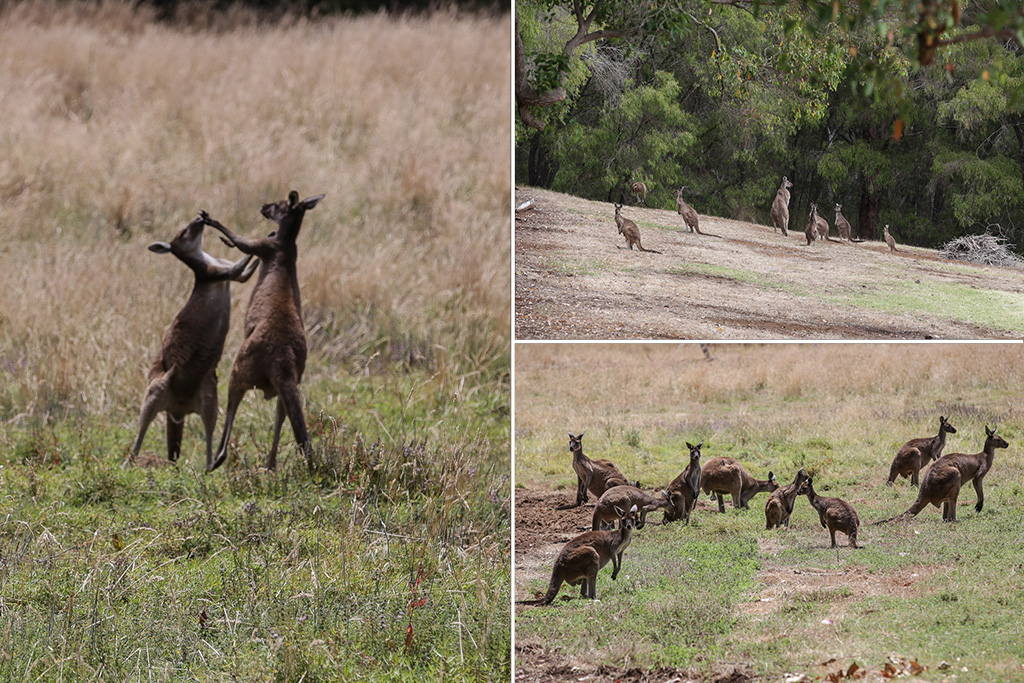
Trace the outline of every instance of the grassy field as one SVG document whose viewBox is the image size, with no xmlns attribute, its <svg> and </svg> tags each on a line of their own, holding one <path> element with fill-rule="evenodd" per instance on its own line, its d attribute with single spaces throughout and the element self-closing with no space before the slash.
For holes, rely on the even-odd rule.
<svg viewBox="0 0 1024 683">
<path fill-rule="evenodd" d="M 0 307 L 0 680 L 508 680 L 510 673 L 509 335 L 509 19 L 438 14 L 413 18 L 366 17 L 262 23 L 246 13 L 198 14 L 193 25 L 156 23 L 145 11 L 122 3 L 62 4 L 41 1 L 6 6 L 0 17 L 0 113 L 5 122 L 0 177 L 1 269 Z M 137 466 L 120 468 L 135 435 L 146 371 L 166 328 L 188 296 L 193 276 L 178 260 L 149 253 L 147 243 L 168 239 L 201 208 L 245 236 L 270 232 L 258 209 L 293 190 L 327 196 L 308 216 L 300 236 L 298 269 L 310 352 L 302 388 L 318 466 L 309 473 L 286 429 L 277 473 L 263 471 L 274 406 L 251 391 L 236 418 L 231 457 L 222 469 L 206 477 L 199 418 L 188 418 L 181 461 L 166 465 L 162 417 L 152 425 Z M 222 409 L 230 363 L 241 341 L 240 322 L 255 280 L 233 287 L 233 324 L 219 369 Z M 239 257 L 209 234 L 205 248 L 218 257 Z"/>
<path fill-rule="evenodd" d="M 1024 655 L 1016 623 L 1024 604 L 1024 544 L 1018 531 L 1024 521 L 1024 463 L 1019 452 L 1024 420 L 1020 405 L 1024 350 L 1020 345 L 895 345 L 889 344 L 715 345 L 707 362 L 696 345 L 519 345 L 516 350 L 516 486 L 519 491 L 562 491 L 567 502 L 575 488 L 565 432 L 585 430 L 584 447 L 590 457 L 610 457 L 628 477 L 662 488 L 686 466 L 685 442 L 704 441 L 703 462 L 718 455 L 736 457 L 758 479 L 772 471 L 787 484 L 800 466 L 813 474 L 818 493 L 847 499 L 859 512 L 861 550 L 849 549 L 843 534 L 835 551 L 806 498 L 798 498 L 790 529 L 765 532 L 764 493 L 754 498 L 748 511 L 717 512 L 703 499 L 690 526 L 653 524 L 635 534 L 616 583 L 605 570 L 598 576 L 597 603 L 588 604 L 569 588 L 549 608 L 516 608 L 517 669 L 529 680 L 544 680 L 542 670 L 553 661 L 590 670 L 600 665 L 688 670 L 706 675 L 723 666 L 736 666 L 745 680 L 781 680 L 784 673 L 823 678 L 855 663 L 873 680 L 883 680 L 887 664 L 898 673 L 924 666 L 923 680 L 1024 681 Z M 906 479 L 885 487 L 891 456 L 908 438 L 935 435 L 939 414 L 947 416 L 959 431 L 948 439 L 946 452 L 980 452 L 986 426 L 996 424 L 1011 446 L 996 453 L 993 469 L 985 480 L 985 508 L 976 514 L 974 488 L 962 491 L 957 524 L 947 525 L 932 506 L 907 523 L 872 525 L 906 510 L 916 497 Z M 579 532 L 553 509 L 550 545 L 536 550 L 516 549 L 516 600 L 545 588 L 559 541 Z"/>
</svg>

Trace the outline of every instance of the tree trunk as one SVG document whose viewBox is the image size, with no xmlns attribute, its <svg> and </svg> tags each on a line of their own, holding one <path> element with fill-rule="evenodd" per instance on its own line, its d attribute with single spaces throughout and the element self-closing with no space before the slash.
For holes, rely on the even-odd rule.
<svg viewBox="0 0 1024 683">
<path fill-rule="evenodd" d="M 865 240 L 878 240 L 878 222 L 879 192 L 874 187 L 873 183 L 869 183 L 863 188 L 860 202 L 859 211 L 859 215 L 858 238 Z"/>
<path fill-rule="evenodd" d="M 544 132 L 538 131 L 530 137 L 530 145 L 528 161 L 528 184 L 532 186 L 547 189 L 551 189 L 557 169 L 552 163 L 548 146 L 544 144 Z"/>
</svg>

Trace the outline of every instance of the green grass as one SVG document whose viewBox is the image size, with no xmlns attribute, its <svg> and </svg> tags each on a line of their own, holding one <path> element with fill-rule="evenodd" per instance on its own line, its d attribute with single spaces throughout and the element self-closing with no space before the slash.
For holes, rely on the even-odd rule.
<svg viewBox="0 0 1024 683">
<path fill-rule="evenodd" d="M 589 345 L 583 348 L 537 345 L 517 349 L 517 486 L 558 489 L 574 483 L 560 425 L 551 425 L 552 397 L 557 397 L 558 415 L 575 431 L 586 428 L 585 453 L 613 460 L 628 478 L 638 478 L 649 488 L 663 487 L 686 466 L 685 441 L 704 441 L 703 458 L 734 456 L 758 479 L 772 470 L 785 485 L 801 466 L 814 476 L 817 492 L 850 501 L 860 516 L 859 550 L 849 549 L 842 533 L 834 550 L 805 497 L 797 500 L 790 529 L 765 531 L 764 493 L 752 499 L 749 510 L 717 514 L 704 497 L 689 526 L 659 524 L 662 515 L 653 514 L 625 553 L 622 574 L 612 583 L 608 566 L 598 575 L 598 604 L 578 599 L 578 590 L 565 587 L 552 606 L 516 610 L 517 642 L 597 665 L 713 671 L 721 664 L 744 663 L 762 680 L 778 680 L 788 671 L 820 678 L 855 662 L 877 679 L 889 656 L 927 666 L 924 680 L 1024 681 L 1024 650 L 1017 625 L 1024 603 L 1024 506 L 1024 462 L 1020 451 L 1024 425 L 1018 407 L 1022 376 L 1021 346 L 855 344 L 716 345 L 714 362 L 701 361 L 699 349 L 673 346 Z M 961 492 L 957 524 L 943 524 L 939 510 L 929 507 L 908 523 L 875 525 L 906 510 L 917 496 L 906 480 L 884 485 L 893 454 L 908 438 L 933 434 L 941 413 L 959 430 L 949 438 L 945 452 L 978 452 L 987 426 L 996 424 L 1011 446 L 996 453 L 992 471 L 985 477 L 985 509 L 974 512 L 975 492 L 969 485 Z M 517 597 L 545 588 L 551 566 L 517 589 Z M 536 649 L 517 654 L 521 666 Z M 580 367 L 590 368 L 581 382 Z"/>
<path fill-rule="evenodd" d="M 776 278 L 757 272 L 710 264 L 696 263 L 687 263 L 675 266 L 669 269 L 670 273 L 681 275 L 699 275 L 727 279 L 746 284 L 751 284 L 767 290 L 789 293 L 795 296 L 805 296 L 809 293 L 802 287 L 779 282 Z"/>
<path fill-rule="evenodd" d="M 276 473 L 261 471 L 268 445 L 271 404 L 249 396 L 238 419 L 238 440 L 228 464 L 210 476 L 203 473 L 198 419 L 188 422 L 184 454 L 177 466 L 118 466 L 134 436 L 135 422 L 111 423 L 110 417 L 85 416 L 6 429 L 0 439 L 0 502 L 6 514 L 0 523 L 0 634 L 0 680 L 509 680 L 509 591 L 508 411 L 498 382 L 466 382 L 462 401 L 425 373 L 389 371 L 345 383 L 322 382 L 308 389 L 307 411 L 317 455 L 314 471 L 309 472 L 286 432 L 284 457 Z M 163 457 L 163 430 L 159 421 L 151 428 L 144 449 Z M 328 397 L 345 399 L 329 406 Z"/>
<path fill-rule="evenodd" d="M 858 292 L 828 298 L 835 303 L 891 312 L 915 311 L 929 317 L 936 317 L 1008 331 L 1014 333 L 1024 333 L 1024 307 L 1020 306 L 1020 295 L 1011 292 L 987 290 L 961 284 L 930 282 L 925 285 L 905 280 L 885 280 L 871 287 L 870 291 Z"/>
</svg>

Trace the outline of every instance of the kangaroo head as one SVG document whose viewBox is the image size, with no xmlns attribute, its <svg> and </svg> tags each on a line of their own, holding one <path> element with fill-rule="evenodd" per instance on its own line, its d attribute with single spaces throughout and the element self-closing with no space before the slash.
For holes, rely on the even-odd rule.
<svg viewBox="0 0 1024 683">
<path fill-rule="evenodd" d="M 261 214 L 278 225 L 278 234 L 292 238 L 296 237 L 304 216 L 305 212 L 315 207 L 324 196 L 323 194 L 308 198 L 300 201 L 298 191 L 292 190 L 289 194 L 287 199 L 278 202 L 265 204 L 261 209 Z"/>
<path fill-rule="evenodd" d="M 700 456 L 700 450 L 703 445 L 703 441 L 695 446 L 687 442 L 686 445 L 690 452 L 690 456 L 691 462 L 699 462 Z"/>
<path fill-rule="evenodd" d="M 620 518 L 620 529 L 624 530 L 637 528 L 637 517 L 638 507 L 635 503 L 628 512 L 624 512 L 621 508 L 617 506 L 614 508 L 617 514 Z"/>
<path fill-rule="evenodd" d="M 945 417 L 940 416 L 940 429 L 944 432 L 954 434 L 958 431 L 947 421 Z"/>
<path fill-rule="evenodd" d="M 569 450 L 574 453 L 578 451 L 582 451 L 582 439 L 585 432 L 581 432 L 578 436 L 574 436 L 572 432 L 569 432 Z"/>
<path fill-rule="evenodd" d="M 783 176 L 782 181 L 782 187 L 787 189 L 792 187 L 793 185 L 788 179 L 786 176 Z"/>
<path fill-rule="evenodd" d="M 813 478 L 809 476 L 797 487 L 797 495 L 801 495 L 810 494 L 813 490 Z"/>
<path fill-rule="evenodd" d="M 151 243 L 148 247 L 151 252 L 163 254 L 170 253 L 183 260 L 189 257 L 202 260 L 203 233 L 205 224 L 202 218 L 196 218 L 178 232 L 170 243 L 160 241 Z"/>
<path fill-rule="evenodd" d="M 1008 442 L 1000 436 L 996 435 L 996 431 L 997 427 L 993 427 L 990 431 L 986 425 L 985 429 L 987 437 L 986 440 L 986 448 L 991 444 L 991 448 L 1008 448 Z"/>
<path fill-rule="evenodd" d="M 772 471 L 769 471 L 768 475 L 769 491 L 773 491 L 780 487 L 779 486 L 776 480 L 775 476 Z"/>
<path fill-rule="evenodd" d="M 835 207 L 835 211 L 837 218 L 841 213 L 841 204 L 836 203 Z"/>
</svg>

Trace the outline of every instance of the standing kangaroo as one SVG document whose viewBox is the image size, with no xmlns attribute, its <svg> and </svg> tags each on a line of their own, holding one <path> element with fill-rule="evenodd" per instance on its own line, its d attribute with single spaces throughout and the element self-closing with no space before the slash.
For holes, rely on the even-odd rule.
<svg viewBox="0 0 1024 683">
<path fill-rule="evenodd" d="M 581 598 L 596 599 L 596 579 L 598 572 L 611 560 L 613 564 L 612 580 L 616 579 L 622 565 L 623 552 L 629 546 L 633 530 L 636 525 L 637 506 L 635 505 L 627 512 L 618 511 L 621 519 L 618 530 L 602 530 L 585 532 L 569 541 L 561 550 L 555 561 L 548 590 L 542 599 L 519 601 L 519 604 L 536 605 L 546 605 L 551 603 L 557 595 L 563 582 L 572 585 L 581 585 Z"/>
<path fill-rule="evenodd" d="M 775 230 L 781 229 L 783 236 L 788 236 L 788 231 L 789 213 L 788 208 L 790 197 L 789 189 L 793 186 L 786 176 L 783 176 L 782 181 L 771 207 L 770 214 Z"/>
<path fill-rule="evenodd" d="M 662 253 L 653 250 L 645 249 L 640 242 L 640 234 L 639 229 L 634 222 L 621 216 L 621 212 L 622 204 L 615 203 L 615 220 L 619 234 L 623 234 L 631 251 L 634 243 L 640 251 L 655 253 Z"/>
<path fill-rule="evenodd" d="M 795 505 L 795 501 L 800 487 L 807 478 L 802 467 L 797 473 L 793 482 L 772 492 L 767 500 L 765 508 L 766 524 L 766 530 L 784 526 L 789 527 L 789 520 Z"/>
<path fill-rule="evenodd" d="M 147 386 L 141 408 L 139 431 L 124 465 L 134 460 L 138 455 L 148 428 L 158 412 L 166 411 L 167 458 L 174 463 L 180 454 L 185 416 L 191 413 L 199 413 L 205 428 L 207 469 L 213 461 L 212 446 L 217 416 L 217 384 L 216 367 L 222 355 L 230 319 L 230 281 L 247 282 L 258 264 L 250 255 L 234 263 L 213 257 L 203 251 L 204 220 L 198 217 L 180 230 L 171 242 L 153 242 L 147 249 L 159 254 L 173 254 L 191 269 L 195 279 L 191 295 L 164 335 L 160 350 L 150 367 Z"/>
<path fill-rule="evenodd" d="M 677 210 L 680 215 L 689 229 L 691 233 L 695 232 L 698 234 L 704 235 L 699 228 L 699 217 L 697 213 L 683 198 L 684 186 L 679 189 L 676 194 L 677 206 Z"/>
<path fill-rule="evenodd" d="M 689 463 L 685 470 L 670 483 L 664 494 L 668 504 L 664 516 L 663 523 L 681 520 L 684 524 L 688 524 L 690 516 L 695 506 L 701 488 L 702 476 L 702 470 L 700 461 L 702 442 L 695 446 L 687 442 L 686 445 L 690 453 Z"/>
<path fill-rule="evenodd" d="M 817 225 L 816 205 L 811 203 L 811 209 L 808 222 L 804 232 L 806 240 L 806 245 L 809 246 L 818 238 Z"/>
<path fill-rule="evenodd" d="M 955 522 L 957 501 L 960 489 L 972 480 L 978 497 L 974 510 L 981 512 L 984 501 L 982 481 L 992 466 L 995 448 L 1008 448 L 1008 442 L 996 434 L 996 428 L 989 430 L 986 425 L 986 438 L 982 452 L 975 454 L 954 453 L 943 455 L 925 472 L 915 503 L 905 512 L 895 519 L 916 515 L 929 504 L 938 506 L 942 503 L 943 522 Z"/>
<path fill-rule="evenodd" d="M 818 239 L 836 242 L 838 242 L 829 236 L 829 226 L 826 220 L 818 214 L 818 205 L 815 203 L 811 205 Z"/>
<path fill-rule="evenodd" d="M 831 541 L 831 548 L 837 547 L 835 535 L 838 530 L 848 536 L 850 547 L 857 548 L 857 534 L 860 523 L 858 515 L 852 505 L 838 498 L 822 497 L 817 495 L 813 488 L 813 477 L 808 477 L 801 485 L 798 491 L 799 495 L 806 494 L 811 505 L 818 513 L 821 526 L 829 530 Z"/>
<path fill-rule="evenodd" d="M 664 497 L 653 495 L 631 485 L 619 485 L 610 488 L 601 495 L 595 507 L 592 522 L 592 530 L 601 530 L 609 525 L 614 526 L 614 520 L 621 518 L 621 510 L 628 509 L 632 506 L 638 506 L 638 517 L 636 523 L 636 529 L 641 529 L 645 526 L 647 514 L 659 508 L 666 508 L 670 505 Z"/>
<path fill-rule="evenodd" d="M 887 223 L 884 228 L 884 238 L 889 248 L 890 252 L 900 251 L 896 248 L 896 244 L 894 239 L 889 232 L 889 226 Z"/>
<path fill-rule="evenodd" d="M 646 200 L 647 186 L 641 181 L 632 180 L 630 185 L 632 193 L 636 196 L 637 202 L 645 205 Z"/>
<path fill-rule="evenodd" d="M 593 493 L 598 499 L 609 489 L 613 487 L 630 484 L 614 463 L 606 459 L 600 459 L 592 460 L 583 453 L 582 442 L 584 431 L 577 436 L 569 431 L 569 449 L 573 456 L 572 467 L 577 475 L 578 480 L 576 500 L 574 504 L 561 507 L 558 509 L 567 509 L 578 507 L 589 500 L 588 491 Z"/>
<path fill-rule="evenodd" d="M 956 430 L 944 417 L 940 415 L 938 435 L 932 437 L 912 439 L 905 443 L 897 452 L 892 462 L 888 479 L 886 484 L 892 486 L 898 476 L 911 478 L 911 485 L 918 486 L 920 470 L 928 463 L 941 457 L 946 441 L 946 433 L 956 434 Z"/>
<path fill-rule="evenodd" d="M 306 459 L 308 467 L 313 468 L 313 453 L 304 417 L 301 395 L 298 386 L 303 376 L 307 353 L 297 272 L 297 239 L 305 213 L 315 207 L 324 196 L 319 195 L 300 201 L 298 193 L 292 190 L 286 200 L 263 205 L 261 214 L 278 225 L 278 229 L 266 238 L 244 239 L 203 213 L 205 223 L 225 234 L 227 243 L 245 253 L 258 256 L 261 262 L 257 282 L 245 316 L 244 339 L 234 361 L 230 377 L 224 431 L 215 461 L 206 470 L 213 471 L 226 460 L 234 418 L 244 394 L 251 388 L 262 390 L 266 399 L 277 397 L 277 401 L 272 444 L 267 463 L 268 470 L 275 470 L 281 429 L 285 416 L 289 418 L 296 440 Z"/>
<path fill-rule="evenodd" d="M 734 509 L 749 509 L 748 501 L 761 491 L 771 492 L 779 488 L 773 473 L 769 471 L 767 480 L 756 480 L 735 459 L 728 457 L 716 457 L 707 462 L 702 471 L 701 486 L 705 493 L 710 493 L 717 498 L 719 511 L 724 514 L 724 494 L 731 494 Z"/>
<path fill-rule="evenodd" d="M 842 205 L 837 203 L 835 206 L 835 223 L 842 239 L 846 239 L 848 242 L 855 243 L 863 242 L 861 240 L 854 240 L 852 237 L 852 227 L 846 218 L 842 215 L 841 211 Z"/>
</svg>

